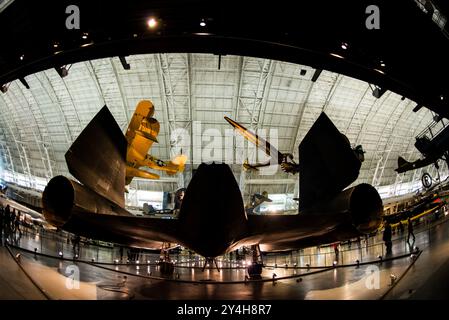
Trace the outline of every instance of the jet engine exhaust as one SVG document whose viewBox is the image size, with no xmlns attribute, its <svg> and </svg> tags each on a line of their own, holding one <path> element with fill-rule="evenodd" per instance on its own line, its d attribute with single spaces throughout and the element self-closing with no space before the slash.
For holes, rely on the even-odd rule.
<svg viewBox="0 0 449 320">
<path fill-rule="evenodd" d="M 44 191 L 42 196 L 43 214 L 48 222 L 58 227 L 62 226 L 69 220 L 74 201 L 74 189 L 70 180 L 63 176 L 56 176 L 49 182 Z"/>
<path fill-rule="evenodd" d="M 376 189 L 368 184 L 360 184 L 356 186 L 346 189 L 335 197 L 301 212 L 312 216 L 319 215 L 326 217 L 326 224 L 341 223 L 341 219 L 346 219 L 346 224 L 350 224 L 360 233 L 369 233 L 375 230 L 379 225 L 381 221 L 381 215 L 383 211 L 383 206 L 382 201 Z M 351 236 L 357 236 L 355 234 Z"/>
<path fill-rule="evenodd" d="M 73 214 L 93 213 L 98 214 L 103 214 L 127 216 L 132 215 L 122 207 L 80 184 L 63 176 L 55 176 L 48 184 L 43 193 L 42 199 L 43 213 L 48 222 L 58 227 L 64 226 L 70 219 Z"/>
<path fill-rule="evenodd" d="M 349 189 L 350 193 L 349 206 L 351 214 L 353 218 L 353 222 L 358 231 L 362 233 L 370 233 L 377 229 L 381 221 L 381 217 L 383 210 L 383 206 L 382 201 L 376 189 L 372 186 L 368 184 L 360 184 L 353 188 Z"/>
</svg>

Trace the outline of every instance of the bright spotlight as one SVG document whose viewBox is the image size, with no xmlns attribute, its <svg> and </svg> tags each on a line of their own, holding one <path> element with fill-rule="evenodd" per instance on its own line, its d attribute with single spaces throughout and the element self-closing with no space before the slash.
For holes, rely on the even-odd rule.
<svg viewBox="0 0 449 320">
<path fill-rule="evenodd" d="M 345 50 L 348 49 L 349 45 L 347 44 L 349 43 L 343 42 L 342 41 L 341 48 Z"/>
<path fill-rule="evenodd" d="M 157 25 L 157 21 L 154 17 L 150 17 L 152 18 L 148 19 L 147 24 L 150 29 L 154 29 Z"/>
<path fill-rule="evenodd" d="M 200 24 L 201 27 L 205 27 L 206 25 L 206 23 L 204 19 L 201 19 Z"/>
</svg>

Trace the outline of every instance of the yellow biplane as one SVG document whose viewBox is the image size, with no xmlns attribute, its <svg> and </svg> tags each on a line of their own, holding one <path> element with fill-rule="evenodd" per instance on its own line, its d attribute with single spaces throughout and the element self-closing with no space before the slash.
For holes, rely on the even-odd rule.
<svg viewBox="0 0 449 320">
<path fill-rule="evenodd" d="M 160 128 L 159 122 L 153 116 L 155 108 L 151 101 L 147 100 L 141 100 L 138 104 L 126 132 L 126 138 L 128 144 L 126 162 L 127 160 L 126 173 L 126 186 L 130 183 L 134 177 L 139 177 L 149 179 L 160 179 L 159 175 L 140 169 L 142 167 L 147 167 L 154 170 L 165 171 L 168 175 L 173 175 L 184 170 L 184 167 L 187 160 L 186 156 L 182 154 L 167 162 L 159 159 L 147 153 L 153 144 L 158 142 L 157 138 Z"/>
</svg>

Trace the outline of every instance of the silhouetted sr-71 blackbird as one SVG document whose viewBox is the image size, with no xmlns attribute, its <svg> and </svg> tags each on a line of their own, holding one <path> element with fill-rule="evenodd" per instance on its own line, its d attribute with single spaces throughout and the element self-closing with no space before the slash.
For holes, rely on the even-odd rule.
<svg viewBox="0 0 449 320">
<path fill-rule="evenodd" d="M 357 178 L 361 164 L 347 141 L 323 112 L 305 137 L 299 147 L 300 183 L 300 209 L 297 215 L 246 215 L 240 190 L 232 172 L 227 164 L 200 164 L 187 189 L 177 219 L 162 219 L 134 216 L 124 208 L 124 201 L 127 141 L 109 110 L 105 105 L 82 132 L 66 153 L 66 161 L 70 172 L 80 183 L 59 175 L 50 180 L 43 193 L 43 211 L 47 220 L 65 230 L 91 238 L 144 248 L 161 248 L 164 243 L 176 243 L 192 250 L 205 257 L 216 257 L 244 245 L 259 245 L 263 251 L 288 250 L 349 239 L 374 230 L 378 227 L 383 209 L 381 198 L 375 188 L 367 184 L 361 184 L 341 191 Z"/>
</svg>

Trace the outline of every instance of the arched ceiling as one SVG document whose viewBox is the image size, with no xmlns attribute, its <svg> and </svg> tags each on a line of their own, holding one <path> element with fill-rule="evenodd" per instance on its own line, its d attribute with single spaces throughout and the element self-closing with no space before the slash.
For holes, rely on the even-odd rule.
<svg viewBox="0 0 449 320">
<path fill-rule="evenodd" d="M 19 80 L 12 81 L 7 92 L 0 95 L 0 162 L 5 170 L 18 172 L 28 176 L 48 179 L 57 174 L 68 174 L 64 155 L 71 143 L 103 105 L 107 105 L 124 132 L 138 100 L 151 99 L 156 107 L 155 116 L 162 125 L 157 143 L 151 153 L 166 160 L 171 156 L 171 147 L 175 142 L 171 136 L 175 130 L 181 128 L 192 134 L 195 125 L 201 124 L 200 132 L 210 129 L 216 129 L 223 134 L 230 127 L 222 117 L 229 116 L 250 129 L 277 129 L 279 151 L 293 153 L 297 159 L 298 144 L 323 110 L 354 145 L 361 144 L 367 153 L 357 183 L 366 182 L 379 186 L 409 181 L 415 178 L 412 171 L 398 176 L 394 170 L 399 155 L 413 161 L 420 156 L 414 146 L 415 136 L 429 125 L 433 118 L 432 112 L 424 108 L 416 112 L 411 111 L 417 103 L 387 90 L 379 99 L 373 96 L 370 84 L 350 77 L 324 70 L 315 81 L 311 81 L 316 69 L 308 66 L 267 59 L 242 56 L 182 53 L 133 55 L 126 58 L 131 70 L 125 70 L 118 57 L 106 58 L 75 63 L 70 67 L 68 76 L 61 78 L 53 68 L 24 77 L 30 88 L 26 89 Z M 258 192 L 265 189 L 270 193 L 294 192 L 297 176 L 287 175 L 279 170 L 275 175 L 265 176 L 247 172 L 241 180 L 241 165 L 233 163 L 232 168 L 245 193 Z M 183 183 L 177 178 L 163 176 L 160 182 L 139 181 L 139 188 L 172 191 Z M 194 158 L 193 146 L 189 140 L 185 145 L 176 145 L 189 154 L 189 161 L 183 178 L 188 182 Z M 232 154 L 234 158 L 241 155 L 242 149 L 224 146 L 222 155 Z M 203 150 L 208 143 L 203 141 Z"/>
<path fill-rule="evenodd" d="M 437 25 L 418 3 L 423 0 L 295 1 L 278 1 L 265 5 L 257 1 L 242 1 L 230 0 L 223 2 L 204 0 L 129 1 L 117 3 L 111 3 L 99 0 L 48 0 L 36 1 L 14 0 L 1 12 L 2 48 L 0 52 L 0 85 L 6 85 L 11 81 L 46 69 L 76 62 L 108 57 L 150 53 L 189 52 L 252 56 L 302 64 L 343 74 L 375 84 L 404 96 L 448 118 L 449 88 L 440 79 L 449 72 L 447 25 Z M 80 29 L 66 29 L 67 9 L 68 5 L 77 5 L 80 11 Z M 368 28 L 366 24 L 371 12 L 368 7 L 374 5 L 378 7 L 379 29 Z M 147 20 L 151 15 L 159 20 L 158 28 L 150 30 L 147 25 Z M 198 24 L 204 18 L 208 23 L 203 28 Z M 343 42 L 348 44 L 347 51 L 340 48 Z M 341 55 L 343 59 L 330 55 L 332 52 Z"/>
</svg>

